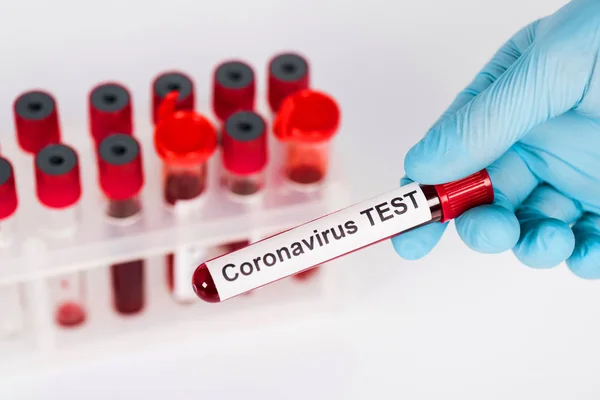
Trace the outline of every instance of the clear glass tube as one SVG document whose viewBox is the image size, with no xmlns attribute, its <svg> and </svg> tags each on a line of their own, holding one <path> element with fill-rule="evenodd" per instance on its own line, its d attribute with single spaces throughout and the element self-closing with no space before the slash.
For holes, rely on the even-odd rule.
<svg viewBox="0 0 600 400">
<path fill-rule="evenodd" d="M 66 208 L 54 208 L 46 207 L 41 221 L 40 222 L 40 231 L 45 235 L 56 238 L 65 238 L 74 236 L 77 230 L 79 218 L 79 208 L 77 204 Z"/>
<path fill-rule="evenodd" d="M 185 217 L 199 209 L 201 205 L 206 187 L 207 173 L 207 163 L 189 165 L 172 163 L 164 163 L 164 199 L 167 205 L 171 207 L 178 216 Z M 168 254 L 166 258 L 167 270 L 167 283 L 174 300 L 181 304 L 189 304 L 197 299 L 190 284 L 195 267 L 205 254 L 207 250 L 196 246 L 180 246 L 174 253 Z"/>
<path fill-rule="evenodd" d="M 144 260 L 135 260 L 111 265 L 110 269 L 114 309 L 120 314 L 125 315 L 137 314 L 143 310 L 145 303 L 145 265 Z M 128 199 L 123 199 L 117 200 L 111 199 L 107 199 L 106 213 L 112 222 L 121 225 L 134 223 L 139 217 L 142 209 L 141 202 L 137 195 Z"/>
<path fill-rule="evenodd" d="M 0 221 L 0 247 L 5 246 L 9 246 L 13 242 L 16 229 L 16 220 L 14 216 L 9 217 Z"/>
<path fill-rule="evenodd" d="M 262 171 L 252 174 L 244 175 L 239 175 L 224 169 L 222 182 L 228 193 L 238 196 L 250 196 L 259 193 L 265 185 L 265 173 Z"/>
<path fill-rule="evenodd" d="M 167 205 L 173 207 L 177 213 L 196 210 L 201 203 L 202 195 L 206 189 L 207 179 L 207 163 L 189 165 L 173 163 L 163 163 L 163 176 L 164 199 Z"/>
<path fill-rule="evenodd" d="M 288 181 L 298 188 L 305 189 L 312 188 L 322 182 L 326 176 L 329 164 L 329 153 L 330 141 L 316 143 L 308 142 L 291 141 L 284 144 L 285 159 L 284 164 L 284 174 Z"/>
<path fill-rule="evenodd" d="M 10 339 L 15 337 L 23 332 L 25 323 L 24 319 L 25 315 L 23 296 L 23 284 L 12 284 L 0 286 L 0 338 Z"/>
<path fill-rule="evenodd" d="M 64 327 L 73 327 L 78 326 L 84 323 L 86 319 L 85 298 L 84 282 L 85 272 L 74 272 L 50 279 L 49 281 L 50 289 L 50 295 L 54 305 L 55 311 L 55 320 L 58 325 Z M 60 241 L 75 240 L 79 219 L 79 210 L 78 203 L 69 207 L 58 209 L 46 207 L 42 222 L 40 228 L 43 234 Z"/>
</svg>

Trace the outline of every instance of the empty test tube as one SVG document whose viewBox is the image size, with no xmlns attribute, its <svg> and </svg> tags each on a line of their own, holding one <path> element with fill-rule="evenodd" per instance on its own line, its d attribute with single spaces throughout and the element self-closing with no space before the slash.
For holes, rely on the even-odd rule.
<svg viewBox="0 0 600 400">
<path fill-rule="evenodd" d="M 14 220 L 16 211 L 18 207 L 18 199 L 14 175 L 14 171 L 12 165 L 8 159 L 0 156 L 0 252 L 10 246 L 13 241 L 15 232 Z M 11 338 L 20 333 L 23 327 L 24 319 L 24 312 L 22 300 L 22 284 L 7 284 L 5 285 L 0 285 L 0 337 L 7 338 Z"/>
<path fill-rule="evenodd" d="M 43 148 L 35 157 L 35 169 L 36 193 L 40 202 L 44 207 L 41 223 L 41 227 L 44 234 L 59 240 L 73 239 L 77 229 L 78 221 L 78 203 L 81 196 L 81 186 L 78 154 L 69 146 L 62 144 L 52 144 Z M 50 282 L 52 294 L 56 305 L 56 323 L 65 327 L 79 326 L 86 320 L 86 313 L 84 303 L 85 293 L 83 272 L 74 272 L 58 277 Z"/>
<path fill-rule="evenodd" d="M 15 124 L 18 142 L 20 147 L 25 151 L 31 154 L 35 154 L 47 145 L 60 142 L 61 138 L 57 105 L 55 99 L 48 93 L 36 90 L 24 93 L 15 100 L 13 107 Z"/>
<path fill-rule="evenodd" d="M 239 61 L 229 61 L 221 64 L 215 69 L 213 81 L 213 94 L 212 103 L 213 111 L 220 121 L 225 121 L 234 113 L 241 110 L 245 110 L 250 111 L 254 109 L 255 95 L 255 75 L 253 69 L 246 63 Z"/>
<path fill-rule="evenodd" d="M 250 111 L 238 111 L 230 116 L 225 123 L 222 136 L 222 159 L 224 170 L 223 183 L 230 193 L 240 196 L 245 196 L 257 193 L 263 188 L 265 179 L 265 169 L 268 159 L 267 126 L 263 118 L 254 112 Z"/>
<path fill-rule="evenodd" d="M 152 85 L 152 113 L 153 123 L 157 125 L 159 118 L 158 110 L 166 96 L 170 93 L 177 92 L 178 96 L 175 103 L 174 110 L 178 111 L 181 110 L 193 111 L 195 106 L 195 91 L 194 84 L 191 78 L 180 72 L 171 71 L 161 74 L 155 79 Z"/>
<path fill-rule="evenodd" d="M 272 113 L 278 112 L 284 100 L 289 96 L 301 90 L 308 89 L 310 84 L 310 74 L 309 65 L 306 59 L 300 55 L 295 53 L 282 53 L 272 58 L 268 66 L 268 100 Z"/>
<path fill-rule="evenodd" d="M 288 230 L 228 254 L 217 257 L 202 264 L 196 269 L 192 281 L 197 296 L 207 302 L 220 302 L 343 256 L 425 224 L 448 221 L 477 206 L 492 203 L 494 198 L 494 192 L 488 172 L 484 170 L 458 181 L 439 185 L 422 185 L 412 183 Z"/>
<path fill-rule="evenodd" d="M 125 134 L 112 134 L 103 139 L 98 149 L 98 166 L 100 186 L 106 198 L 106 206 L 105 213 L 111 220 L 120 224 L 134 222 L 136 217 L 141 213 L 141 202 L 139 196 L 144 184 L 141 148 L 137 140 L 132 136 Z M 114 308 L 121 314 L 134 314 L 140 312 L 143 308 L 145 303 L 144 260 L 134 260 L 116 264 L 110 267 Z"/>
<path fill-rule="evenodd" d="M 327 174 L 329 163 L 330 142 L 338 131 L 341 115 L 340 110 L 334 99 L 324 93 L 308 89 L 294 93 L 287 97 L 282 104 L 276 116 L 273 129 L 275 136 L 284 146 L 284 176 L 298 188 L 310 188 L 323 181 Z"/>
<path fill-rule="evenodd" d="M 88 102 L 89 112 L 89 127 L 91 135 L 96 145 L 100 144 L 105 137 L 117 132 L 130 135 L 133 133 L 132 105 L 131 95 L 127 88 L 120 84 L 116 83 L 105 83 L 95 87 L 90 93 Z"/>
<path fill-rule="evenodd" d="M 173 92 L 166 96 L 159 110 L 159 120 L 154 133 L 154 142 L 156 151 L 163 162 L 163 190 L 165 204 L 179 216 L 189 218 L 200 206 L 206 187 L 208 172 L 208 161 L 217 149 L 217 131 L 207 118 L 193 111 L 175 111 L 175 103 L 178 97 L 178 92 Z M 173 254 L 167 255 L 167 282 L 175 300 L 182 303 L 187 303 L 194 300 L 194 294 L 189 283 L 198 259 L 205 255 L 205 249 L 194 246 L 182 246 Z"/>
</svg>

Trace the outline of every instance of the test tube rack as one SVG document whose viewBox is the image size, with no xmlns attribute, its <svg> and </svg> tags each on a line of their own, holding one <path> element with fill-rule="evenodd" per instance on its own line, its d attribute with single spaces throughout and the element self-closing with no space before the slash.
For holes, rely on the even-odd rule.
<svg viewBox="0 0 600 400">
<path fill-rule="evenodd" d="M 142 217 L 135 223 L 125 226 L 114 225 L 105 216 L 103 198 L 99 188 L 93 145 L 88 137 L 86 125 L 62 121 L 63 139 L 79 153 L 83 191 L 78 218 L 78 234 L 69 241 L 48 241 L 37 233 L 37 220 L 42 208 L 35 197 L 33 157 L 21 151 L 13 140 L 3 140 L 1 152 L 13 162 L 21 204 L 14 218 L 16 229 L 13 244 L 0 250 L 0 290 L 11 288 L 21 291 L 23 327 L 16 336 L 0 340 L 0 369 L 12 370 L 16 359 L 30 360 L 41 355 L 59 352 L 128 335 L 135 340 L 154 332 L 182 332 L 194 323 L 194 335 L 212 334 L 218 335 L 248 327 L 274 323 L 287 318 L 296 318 L 336 310 L 338 303 L 342 269 L 335 267 L 336 260 L 320 268 L 313 278 L 304 281 L 288 278 L 219 304 L 207 304 L 199 300 L 191 305 L 180 305 L 173 301 L 166 285 L 165 255 L 185 244 L 217 249 L 223 244 L 246 239 L 257 240 L 326 214 L 347 205 L 346 185 L 341 172 L 340 150 L 333 146 L 329 171 L 325 181 L 313 191 L 302 191 L 288 184 L 281 175 L 282 155 L 273 135 L 269 133 L 270 160 L 267 172 L 267 185 L 262 195 L 248 201 L 237 201 L 221 187 L 219 181 L 222 171 L 219 152 L 209 162 L 208 190 L 201 209 L 194 216 L 183 219 L 177 217 L 165 207 L 163 199 L 161 162 L 155 153 L 152 142 L 153 127 L 148 116 L 141 120 L 137 114 L 134 136 L 141 142 L 146 183 L 142 193 Z M 112 308 L 108 266 L 136 259 L 146 259 L 146 307 L 139 315 L 127 316 L 118 315 Z M 85 272 L 85 292 L 88 317 L 83 326 L 72 328 L 56 326 L 48 282 L 64 273 Z M 216 120 L 206 108 L 198 107 L 198 111 L 210 117 L 217 127 Z M 266 107 L 257 107 L 257 112 L 267 117 Z M 14 308 L 0 307 L 0 312 L 14 312 Z"/>
</svg>

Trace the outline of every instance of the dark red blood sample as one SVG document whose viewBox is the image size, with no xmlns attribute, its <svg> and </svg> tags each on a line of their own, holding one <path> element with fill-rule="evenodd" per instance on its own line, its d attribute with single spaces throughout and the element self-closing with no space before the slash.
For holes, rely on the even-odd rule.
<svg viewBox="0 0 600 400">
<path fill-rule="evenodd" d="M 243 110 L 253 110 L 255 98 L 255 85 L 254 72 L 248 64 L 238 61 L 231 61 L 220 64 L 215 70 L 213 80 L 213 112 L 221 121 L 225 121 L 229 116 L 238 111 Z"/>
<path fill-rule="evenodd" d="M 74 302 L 67 301 L 61 304 L 58 308 L 56 314 L 56 321 L 58 325 L 65 327 L 74 327 L 79 325 L 85 322 L 86 314 L 82 306 Z"/>
<path fill-rule="evenodd" d="M 232 252 L 238 250 L 247 246 L 251 243 L 249 240 L 241 240 L 243 241 L 238 241 L 229 243 L 225 245 L 226 250 L 225 254 L 226 253 Z"/>
<path fill-rule="evenodd" d="M 273 113 L 278 112 L 283 101 L 290 95 L 298 91 L 309 88 L 310 82 L 309 65 L 305 58 L 297 54 L 289 53 L 276 55 L 269 63 L 268 78 L 268 102 Z"/>
<path fill-rule="evenodd" d="M 220 302 L 220 298 L 213 279 L 208 269 L 205 264 L 201 264 L 195 271 L 192 278 L 193 286 L 195 292 L 198 297 L 207 302 L 212 303 L 216 303 Z"/>
<path fill-rule="evenodd" d="M 290 167 L 286 172 L 290 180 L 302 184 L 311 184 L 319 182 L 323 179 L 325 173 L 320 166 L 302 165 Z"/>
<path fill-rule="evenodd" d="M 304 281 L 308 280 L 312 278 L 316 275 L 319 270 L 319 266 L 315 267 L 299 273 L 295 275 L 293 275 L 293 278 L 297 280 Z"/>
<path fill-rule="evenodd" d="M 89 99 L 89 114 L 90 132 L 96 144 L 101 143 L 103 139 L 112 134 L 117 133 L 131 135 L 133 132 L 133 122 L 132 115 L 131 96 L 128 90 L 122 85 L 114 83 L 106 83 L 96 87 L 90 92 Z"/>
<path fill-rule="evenodd" d="M 171 254 L 168 254 L 166 258 L 167 268 L 167 284 L 170 291 L 174 291 L 174 262 L 175 262 L 174 258 L 174 254 L 170 253 Z"/>
<path fill-rule="evenodd" d="M 122 314 L 133 314 L 142 310 L 144 306 L 145 293 L 144 292 L 144 262 L 140 260 L 117 264 L 111 266 L 111 275 L 115 309 Z"/>
<path fill-rule="evenodd" d="M 36 154 L 47 145 L 60 142 L 61 138 L 58 113 L 55 99 L 48 93 L 41 91 L 30 91 L 19 96 L 15 101 L 13 107 L 16 131 L 19 145 L 23 150 L 32 154 Z"/>
<path fill-rule="evenodd" d="M 14 175 L 14 170 L 11 163 L 6 158 L 0 157 L 0 220 L 5 219 L 13 215 L 18 206 L 18 199 Z"/>
<path fill-rule="evenodd" d="M 174 205 L 179 200 L 190 200 L 196 198 L 204 191 L 206 183 L 206 178 L 203 174 L 201 175 L 188 172 L 169 172 L 165 178 L 164 189 L 164 197 L 167 204 Z"/>
</svg>

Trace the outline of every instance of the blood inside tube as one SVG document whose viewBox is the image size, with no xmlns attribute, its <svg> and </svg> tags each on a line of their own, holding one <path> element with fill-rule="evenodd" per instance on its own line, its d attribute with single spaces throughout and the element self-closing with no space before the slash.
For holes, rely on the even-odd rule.
<svg viewBox="0 0 600 400">
<path fill-rule="evenodd" d="M 215 129 L 208 119 L 201 115 L 192 111 L 176 111 L 177 92 L 172 92 L 166 95 L 158 111 L 159 119 L 154 135 L 154 142 L 156 150 L 163 162 L 163 186 L 165 203 L 179 216 L 189 218 L 200 204 L 201 196 L 205 191 L 207 176 L 207 162 L 217 148 L 217 135 Z M 204 258 L 205 249 L 194 246 L 183 246 L 167 256 L 167 282 L 175 300 L 182 303 L 189 303 L 195 298 L 189 281 L 199 258 Z"/>
<path fill-rule="evenodd" d="M 290 143 L 287 147 L 286 155 L 287 161 L 285 172 L 288 179 L 294 182 L 305 185 L 313 184 L 322 181 L 326 174 L 328 163 L 328 154 L 329 148 L 328 143 L 317 144 L 309 143 Z"/>
<path fill-rule="evenodd" d="M 61 326 L 66 327 L 74 327 L 79 325 L 85 322 L 86 316 L 85 311 L 81 305 L 75 302 L 71 301 L 66 301 L 58 306 L 56 314 L 56 323 Z"/>
<path fill-rule="evenodd" d="M 192 200 L 199 197 L 204 191 L 206 187 L 207 173 L 207 167 L 205 164 L 193 165 L 188 165 L 166 164 L 164 170 L 164 199 L 167 204 L 172 206 L 181 201 Z"/>
<path fill-rule="evenodd" d="M 111 277 L 115 309 L 122 314 L 133 314 L 142 310 L 144 306 L 144 300 L 145 296 L 144 289 L 144 260 L 133 261 L 117 264 L 111 266 Z"/>
<path fill-rule="evenodd" d="M 285 154 L 284 174 L 290 182 L 300 185 L 312 185 L 323 181 L 327 173 L 329 162 L 329 153 L 330 143 L 333 137 L 337 132 L 340 121 L 340 109 L 334 100 L 326 94 L 311 90 L 303 90 L 286 98 L 277 114 L 274 124 L 274 132 L 279 141 L 284 144 Z"/>
</svg>

